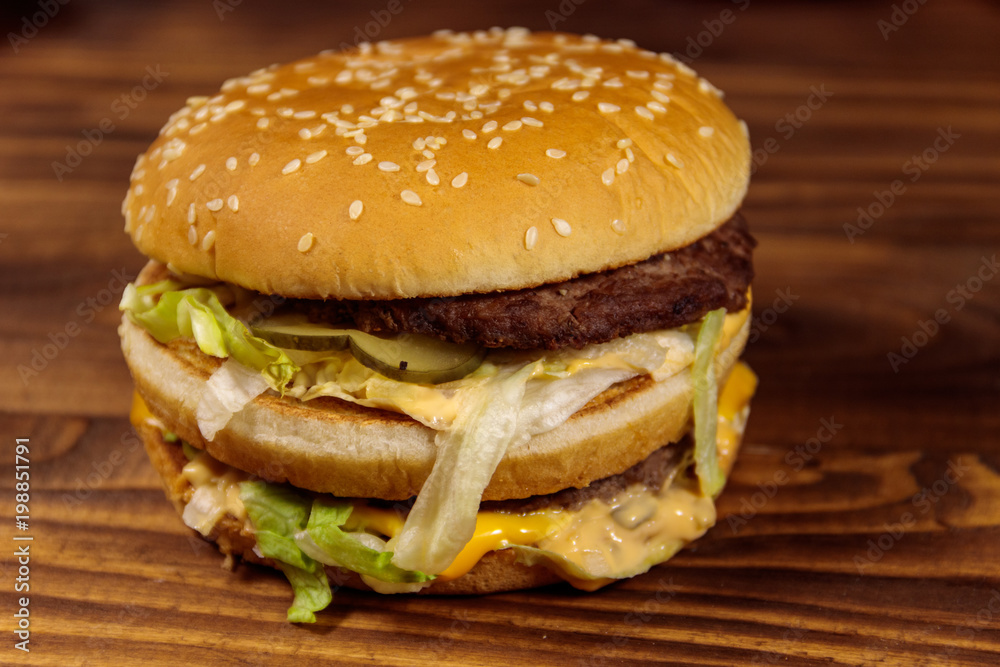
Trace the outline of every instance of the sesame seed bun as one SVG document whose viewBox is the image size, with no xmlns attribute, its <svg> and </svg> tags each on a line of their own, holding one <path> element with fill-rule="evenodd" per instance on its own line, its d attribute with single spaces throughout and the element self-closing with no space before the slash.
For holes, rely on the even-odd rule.
<svg viewBox="0 0 1000 667">
<path fill-rule="evenodd" d="M 728 220 L 743 199 L 749 178 L 749 147 L 745 129 L 708 83 L 668 56 L 639 49 L 629 42 L 512 29 L 457 35 L 448 32 L 340 53 L 327 53 L 227 81 L 213 98 L 193 98 L 172 117 L 136 166 L 123 207 L 128 231 L 141 252 L 182 272 L 234 283 L 256 291 L 305 298 L 379 299 L 450 295 L 531 287 L 628 264 L 690 244 Z"/>
</svg>

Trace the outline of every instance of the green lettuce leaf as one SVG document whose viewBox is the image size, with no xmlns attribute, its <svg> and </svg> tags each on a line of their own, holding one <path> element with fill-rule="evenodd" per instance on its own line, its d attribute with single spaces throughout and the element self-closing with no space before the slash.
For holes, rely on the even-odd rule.
<svg viewBox="0 0 1000 667">
<path fill-rule="evenodd" d="M 213 290 L 202 287 L 180 289 L 181 285 L 175 281 L 167 280 L 139 287 L 129 284 L 124 291 L 120 307 L 132 321 L 146 330 L 158 341 L 165 344 L 179 337 L 192 337 L 205 354 L 221 358 L 232 357 L 244 365 L 261 372 L 271 388 L 282 393 L 299 368 L 282 350 L 251 334 L 243 323 L 229 314 Z"/>
<path fill-rule="evenodd" d="M 428 581 L 435 578 L 419 572 L 404 570 L 390 563 L 393 555 L 392 551 L 379 551 L 363 544 L 339 527 L 346 522 L 352 511 L 352 505 L 346 501 L 333 502 L 326 500 L 317 499 L 313 505 L 306 530 L 313 542 L 338 565 L 352 571 L 390 583 L 415 583 Z"/>
<path fill-rule="evenodd" d="M 715 364 L 715 352 L 722 333 L 722 327 L 726 310 L 721 308 L 707 314 L 703 320 L 695 343 L 695 358 L 691 372 L 694 390 L 693 405 L 695 452 L 695 471 L 700 483 L 701 491 L 705 496 L 713 497 L 720 492 L 726 481 L 718 462 L 716 447 L 716 429 L 718 416 L 717 405 L 718 391 Z"/>
<path fill-rule="evenodd" d="M 314 573 L 278 561 L 278 565 L 292 586 L 294 594 L 293 602 L 287 612 L 287 621 L 295 623 L 316 623 L 315 612 L 325 608 L 332 602 L 332 592 L 323 567 L 318 567 Z"/>
<path fill-rule="evenodd" d="M 316 622 L 314 612 L 324 609 L 332 600 L 332 594 L 323 565 L 302 552 L 295 541 L 295 534 L 307 527 L 311 506 L 310 499 L 283 485 L 271 484 L 261 481 L 250 481 L 241 483 L 240 498 L 254 527 L 259 550 L 264 556 L 275 560 L 292 586 L 295 597 L 288 611 L 288 621 L 293 622 Z"/>
</svg>

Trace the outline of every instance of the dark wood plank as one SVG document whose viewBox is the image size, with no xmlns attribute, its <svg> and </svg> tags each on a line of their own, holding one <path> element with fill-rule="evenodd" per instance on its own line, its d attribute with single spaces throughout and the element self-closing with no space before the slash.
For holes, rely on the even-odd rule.
<svg viewBox="0 0 1000 667">
<path fill-rule="evenodd" d="M 718 85 L 750 128 L 758 163 L 744 210 L 758 239 L 754 338 L 745 355 L 762 378 L 743 451 L 719 506 L 722 519 L 702 541 L 650 573 L 590 595 L 562 586 L 480 598 L 377 596 L 342 590 L 314 628 L 284 623 L 290 590 L 279 575 L 257 567 L 221 570 L 222 556 L 189 533 L 169 506 L 125 419 L 132 389 L 116 337 L 121 276 L 133 275 L 144 262 L 121 231 L 120 204 L 134 159 L 187 96 L 213 92 L 224 78 L 352 41 L 385 3 L 237 3 L 220 19 L 210 2 L 133 3 L 106 0 L 66 4 L 17 54 L 6 42 L 0 65 L 0 358 L 0 430 L 7 453 L 18 436 L 32 441 L 31 654 L 0 647 L 0 664 L 359 664 L 992 665 L 1000 661 L 1000 285 L 992 276 L 967 298 L 955 296 L 1000 249 L 995 192 L 999 179 L 1000 15 L 992 5 L 974 0 L 924 4 L 885 40 L 877 22 L 891 19 L 893 3 L 684 2 L 482 3 L 462 7 L 436 0 L 411 3 L 377 35 L 385 39 L 431 31 L 520 24 L 544 30 L 554 15 L 559 29 L 633 38 L 645 47 L 694 55 L 694 67 Z M 62 181 L 52 167 L 107 117 L 116 125 Z M 894 368 L 889 358 L 941 309 L 949 317 L 910 360 Z M 853 242 L 846 230 L 899 178 L 906 188 Z M 960 136 L 914 181 L 911 161 L 950 128 Z M 169 73 L 121 118 L 112 105 L 140 85 L 149 68 Z M 780 121 L 805 103 L 816 88 L 833 93 L 793 133 Z M 3 550 L 0 611 L 15 611 L 12 549 Z M 37 10 L 37 2 L 14 2 L 0 12 L 6 34 Z M 3 503 L 1 538 L 12 544 L 13 503 Z M 13 478 L 4 474 L 0 493 L 12 498 Z M 714 22 L 728 9 L 735 18 L 720 31 Z"/>
</svg>

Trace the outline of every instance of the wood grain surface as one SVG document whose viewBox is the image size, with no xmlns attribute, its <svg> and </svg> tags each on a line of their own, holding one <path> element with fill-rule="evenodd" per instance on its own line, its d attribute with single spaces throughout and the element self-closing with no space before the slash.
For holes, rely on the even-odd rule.
<svg viewBox="0 0 1000 667">
<path fill-rule="evenodd" d="M 996 2 L 684 2 L 564 0 L 454 4 L 435 0 L 402 0 L 386 26 L 377 22 L 388 2 L 268 3 L 237 0 L 142 2 L 4 2 L 0 71 L 0 427 L 2 447 L 0 663 L 14 665 L 617 664 L 1000 665 L 1000 308 L 998 196 L 1000 181 L 1000 11 Z M 227 77 L 353 41 L 361 30 L 378 39 L 499 24 L 545 29 L 552 20 L 558 29 L 632 38 L 647 48 L 679 53 L 724 91 L 733 109 L 750 124 L 757 168 L 744 210 L 758 239 L 754 335 L 745 355 L 761 378 L 743 452 L 719 505 L 723 518 L 707 536 L 664 566 L 591 595 L 563 586 L 476 598 L 383 597 L 342 590 L 314 627 L 285 624 L 290 589 L 279 575 L 250 566 L 224 571 L 220 554 L 191 535 L 169 505 L 125 418 L 132 388 L 115 333 L 118 295 L 144 261 L 123 234 L 119 206 L 133 161 L 188 95 L 211 93 Z M 30 530 L 15 531 L 14 439 L 30 438 Z M 20 597 L 30 597 L 30 654 L 14 648 Z M 30 592 L 17 592 L 16 546 L 30 544 Z"/>
</svg>

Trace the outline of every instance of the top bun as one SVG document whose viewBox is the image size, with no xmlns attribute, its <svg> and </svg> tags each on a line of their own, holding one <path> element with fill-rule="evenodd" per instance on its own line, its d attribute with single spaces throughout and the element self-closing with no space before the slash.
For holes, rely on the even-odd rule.
<svg viewBox="0 0 1000 667">
<path fill-rule="evenodd" d="M 750 159 L 746 128 L 721 101 L 719 91 L 669 56 L 639 49 L 630 41 L 513 29 L 471 33 L 437 32 L 433 36 L 331 52 L 226 81 L 216 96 L 193 98 L 171 117 L 147 152 L 138 159 L 123 207 L 127 230 L 141 251 L 181 272 L 229 282 L 264 293 L 303 298 L 387 299 L 526 288 L 632 263 L 686 245 L 710 232 L 735 213 L 747 189 Z"/>
</svg>

